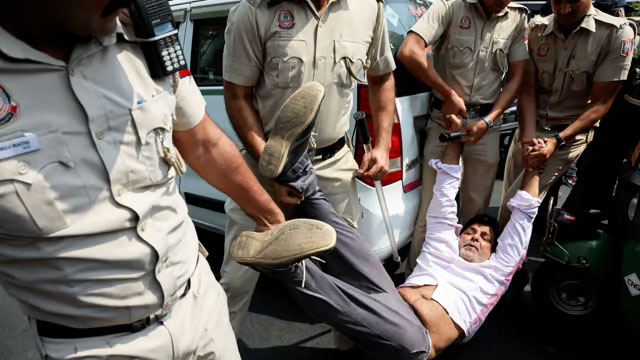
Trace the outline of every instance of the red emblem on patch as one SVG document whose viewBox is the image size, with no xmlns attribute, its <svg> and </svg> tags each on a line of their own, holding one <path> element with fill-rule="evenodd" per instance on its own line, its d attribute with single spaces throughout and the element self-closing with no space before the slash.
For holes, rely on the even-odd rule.
<svg viewBox="0 0 640 360">
<path fill-rule="evenodd" d="M 633 44 L 634 40 L 632 37 L 631 39 L 625 40 L 622 41 L 621 54 L 623 56 L 627 56 L 633 52 Z"/>
<path fill-rule="evenodd" d="M 192 75 L 189 69 L 182 69 L 184 70 L 180 70 L 179 73 L 180 78 L 184 78 Z"/>
<path fill-rule="evenodd" d="M 18 114 L 18 105 L 11 98 L 9 94 L 4 87 L 0 84 L 0 128 L 10 123 L 11 121 L 16 119 Z"/>
<path fill-rule="evenodd" d="M 537 50 L 536 55 L 540 57 L 543 57 L 547 56 L 549 48 L 549 45 L 545 43 L 539 45 Z"/>
<path fill-rule="evenodd" d="M 523 35 L 525 41 L 528 41 L 529 30 L 528 27 L 525 27 Z"/>
<path fill-rule="evenodd" d="M 471 20 L 469 16 L 462 16 L 460 20 L 459 27 L 465 29 L 470 29 L 471 27 Z"/>
<path fill-rule="evenodd" d="M 279 11 L 278 18 L 278 27 L 282 29 L 290 29 L 294 27 L 295 25 L 294 19 L 292 11 L 291 11 L 287 9 L 282 9 Z"/>
</svg>

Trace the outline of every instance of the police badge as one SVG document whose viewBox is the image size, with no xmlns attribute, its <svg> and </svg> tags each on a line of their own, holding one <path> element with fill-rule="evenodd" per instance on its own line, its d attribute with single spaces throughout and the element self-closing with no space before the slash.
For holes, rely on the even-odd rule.
<svg viewBox="0 0 640 360">
<path fill-rule="evenodd" d="M 5 88 L 0 84 L 0 128 L 6 126 L 16 119 L 18 115 L 18 105 L 11 98 L 9 94 Z"/>
<path fill-rule="evenodd" d="M 281 29 L 292 29 L 295 25 L 294 18 L 291 10 L 286 9 L 282 9 L 279 11 L 278 18 L 278 27 Z"/>
<path fill-rule="evenodd" d="M 470 29 L 471 27 L 471 20 L 469 16 L 462 16 L 460 20 L 459 27 L 463 29 Z"/>
</svg>

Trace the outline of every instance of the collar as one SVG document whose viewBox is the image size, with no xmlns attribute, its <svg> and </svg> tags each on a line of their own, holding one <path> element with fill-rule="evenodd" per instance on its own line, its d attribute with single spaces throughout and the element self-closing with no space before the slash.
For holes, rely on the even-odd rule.
<svg viewBox="0 0 640 360">
<path fill-rule="evenodd" d="M 465 2 L 469 4 L 476 4 L 477 8 L 478 6 L 479 11 L 482 11 L 484 14 L 484 10 L 482 8 L 482 4 L 480 4 L 480 0 L 462 0 Z M 497 17 L 506 15 L 508 12 L 508 5 L 500 12 L 487 17 L 485 13 L 486 20 L 493 16 L 497 16 Z"/>
<path fill-rule="evenodd" d="M 15 37 L 0 26 L 0 51 L 9 57 L 20 60 L 29 60 L 59 66 L 67 66 L 63 61 L 56 59 L 45 53 L 37 50 L 21 40 Z"/>
<path fill-rule="evenodd" d="M 591 5 L 585 16 L 580 24 L 578 28 L 582 27 L 592 32 L 596 32 L 596 25 L 594 16 L 595 14 L 595 8 Z M 546 17 L 541 20 L 542 22 L 548 24 L 542 34 L 543 35 L 547 35 L 555 30 L 557 34 L 561 33 L 554 15 L 551 15 Z"/>
</svg>

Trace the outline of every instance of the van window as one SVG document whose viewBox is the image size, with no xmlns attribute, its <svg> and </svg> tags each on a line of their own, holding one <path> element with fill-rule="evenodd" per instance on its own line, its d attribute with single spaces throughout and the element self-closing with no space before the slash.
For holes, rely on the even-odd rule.
<svg viewBox="0 0 640 360">
<path fill-rule="evenodd" d="M 198 86 L 221 86 L 223 83 L 223 74 L 222 67 L 224 43 L 224 32 L 226 25 L 226 16 L 219 18 L 211 18 L 194 21 L 194 30 L 190 69 Z"/>
</svg>

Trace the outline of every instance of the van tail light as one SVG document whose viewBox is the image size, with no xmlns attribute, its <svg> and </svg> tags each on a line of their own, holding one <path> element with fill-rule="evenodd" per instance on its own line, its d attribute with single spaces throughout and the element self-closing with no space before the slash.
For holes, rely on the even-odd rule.
<svg viewBox="0 0 640 360">
<path fill-rule="evenodd" d="M 391 137 L 391 147 L 389 153 L 389 174 L 380 180 L 383 186 L 402 180 L 403 175 L 402 168 L 402 141 L 400 123 L 396 112 L 394 118 Z M 368 86 L 365 84 L 357 84 L 357 107 L 359 111 L 363 111 L 366 115 L 366 121 L 372 140 L 371 147 L 375 147 L 376 136 L 370 107 Z M 362 162 L 364 153 L 364 148 L 359 137 L 356 137 L 356 148 L 355 159 L 359 166 Z M 374 184 L 370 178 L 357 176 L 357 178 L 373 188 Z"/>
</svg>

